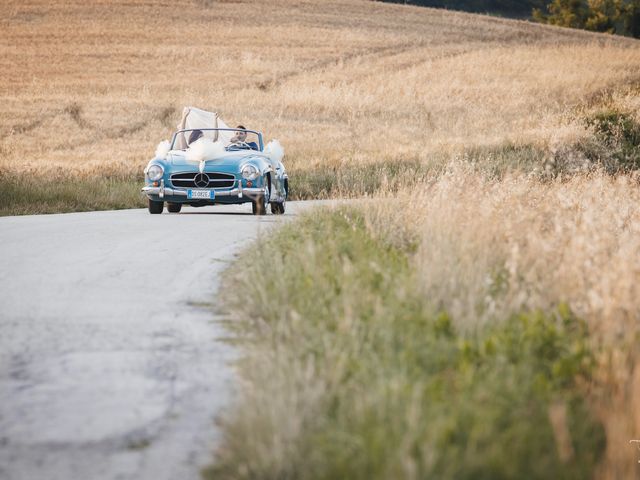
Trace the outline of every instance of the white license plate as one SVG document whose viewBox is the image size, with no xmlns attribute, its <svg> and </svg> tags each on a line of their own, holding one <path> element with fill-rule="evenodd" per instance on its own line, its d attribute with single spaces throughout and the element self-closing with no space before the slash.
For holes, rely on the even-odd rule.
<svg viewBox="0 0 640 480">
<path fill-rule="evenodd" d="M 191 199 L 214 199 L 215 197 L 215 191 L 213 190 L 188 190 L 188 198 Z"/>
</svg>

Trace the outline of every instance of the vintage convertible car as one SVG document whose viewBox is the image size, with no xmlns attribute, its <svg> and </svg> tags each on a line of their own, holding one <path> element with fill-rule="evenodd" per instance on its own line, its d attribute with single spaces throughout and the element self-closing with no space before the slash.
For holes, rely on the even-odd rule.
<svg viewBox="0 0 640 480">
<path fill-rule="evenodd" d="M 282 162 L 284 151 L 276 139 L 265 146 L 260 132 L 243 128 L 229 128 L 216 114 L 191 107 L 186 107 L 182 119 L 171 141 L 161 142 L 154 157 L 145 168 L 145 185 L 141 190 L 147 195 L 149 213 L 161 214 L 166 201 L 168 212 L 179 213 L 183 204 L 199 207 L 208 205 L 252 203 L 252 210 L 255 215 L 267 214 L 267 205 L 273 214 L 283 214 L 289 190 L 289 180 Z"/>
</svg>

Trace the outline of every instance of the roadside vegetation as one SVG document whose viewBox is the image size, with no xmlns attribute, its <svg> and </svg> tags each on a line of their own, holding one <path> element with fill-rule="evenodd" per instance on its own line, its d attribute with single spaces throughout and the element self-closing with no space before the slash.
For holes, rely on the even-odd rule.
<svg viewBox="0 0 640 480">
<path fill-rule="evenodd" d="M 623 449 L 640 424 L 633 412 L 639 288 L 636 281 L 640 260 L 640 216 L 636 207 L 640 199 L 637 176 L 591 173 L 547 180 L 517 173 L 488 178 L 464 163 L 446 168 L 438 177 L 389 196 L 307 214 L 263 241 L 230 271 L 231 279 L 221 294 L 230 318 L 227 324 L 242 349 L 238 400 L 222 420 L 224 438 L 206 478 L 516 478 L 525 471 L 528 478 L 624 478 L 632 475 L 637 463 L 633 449 Z"/>
<path fill-rule="evenodd" d="M 42 175 L 36 172 L 23 172 L 23 173 L 0 171 L 0 216 L 11 215 L 46 214 L 133 208 L 147 206 L 140 194 L 140 174 L 121 177 L 121 175 L 111 176 L 66 175 L 65 170 L 55 174 Z"/>
</svg>

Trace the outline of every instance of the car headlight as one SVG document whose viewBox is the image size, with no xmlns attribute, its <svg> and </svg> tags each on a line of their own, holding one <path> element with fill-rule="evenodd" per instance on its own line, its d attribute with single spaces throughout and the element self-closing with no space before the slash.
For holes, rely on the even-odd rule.
<svg viewBox="0 0 640 480">
<path fill-rule="evenodd" d="M 242 177 L 247 180 L 255 180 L 259 175 L 258 169 L 253 165 L 251 164 L 246 164 L 242 167 L 241 171 Z"/>
<path fill-rule="evenodd" d="M 147 173 L 148 178 L 152 181 L 156 181 L 162 178 L 164 171 L 162 167 L 158 165 L 153 165 L 148 168 Z"/>
</svg>

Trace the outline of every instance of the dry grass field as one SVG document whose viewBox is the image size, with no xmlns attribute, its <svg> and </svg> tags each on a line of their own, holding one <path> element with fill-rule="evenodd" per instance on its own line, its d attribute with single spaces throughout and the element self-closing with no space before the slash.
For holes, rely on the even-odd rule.
<svg viewBox="0 0 640 480">
<path fill-rule="evenodd" d="M 185 104 L 216 111 L 230 124 L 242 123 L 282 142 L 296 197 L 376 195 L 383 198 L 363 214 L 368 232 L 408 254 L 412 270 L 406 279 L 430 315 L 445 310 L 463 336 L 520 312 L 552 312 L 566 305 L 587 325 L 598 365 L 589 381 L 577 386 L 607 433 L 607 451 L 596 471 L 600 478 L 631 478 L 638 475 L 635 453 L 627 441 L 640 435 L 640 417 L 634 409 L 640 399 L 638 340 L 640 258 L 637 173 L 615 173 L 618 154 L 640 163 L 640 43 L 635 40 L 484 16 L 355 0 L 212 1 L 2 1 L 0 8 L 0 214 L 125 207 L 140 204 L 141 171 L 160 140 L 170 137 Z M 292 362 L 284 345 L 282 352 L 265 349 L 249 359 L 244 379 L 249 386 L 241 405 L 259 402 L 272 417 L 256 421 L 282 421 L 300 435 L 301 426 L 288 401 L 309 415 L 305 400 L 324 399 L 334 377 L 318 387 L 305 363 Z M 237 469 L 231 441 L 228 472 L 288 474 L 300 438 L 289 431 L 252 431 L 253 424 L 232 423 L 225 430 L 240 452 L 245 447 L 256 471 Z M 390 472 L 419 478 L 420 464 L 409 450 L 413 440 L 399 434 L 404 450 L 384 451 L 399 461 Z M 300 333 L 300 319 L 293 307 L 281 316 L 273 314 L 278 330 L 258 323 L 258 332 Z M 284 385 L 304 392 L 285 398 L 262 382 L 279 373 Z M 266 303 L 278 297 L 263 289 L 267 281 L 244 286 Z M 340 306 L 345 319 L 358 318 L 351 307 L 361 301 L 355 291 Z M 368 331 L 355 322 L 338 326 L 365 343 Z M 345 359 L 326 342 L 328 372 Z M 304 250 L 299 258 L 311 277 L 321 270 Z M 271 264 L 254 273 L 271 278 Z M 260 444 L 260 433 L 275 444 Z M 609 124 L 612 113 L 625 116 Z M 407 292 L 390 289 L 399 299 Z M 257 442 L 247 447 L 246 434 Z"/>
<path fill-rule="evenodd" d="M 583 111 L 600 106 L 618 88 L 633 87 L 640 76 L 640 52 L 637 41 L 502 19 L 365 1 L 178 1 L 174 2 L 128 1 L 56 2 L 7 0 L 0 5 L 0 168 L 5 172 L 49 172 L 60 168 L 79 176 L 138 174 L 153 152 L 156 144 L 171 134 L 184 104 L 218 111 L 230 124 L 241 123 L 264 131 L 268 138 L 278 138 L 285 145 L 289 170 L 303 173 L 317 166 L 336 168 L 383 162 L 435 162 L 474 148 L 500 148 L 505 145 L 546 147 L 580 134 Z"/>
</svg>

